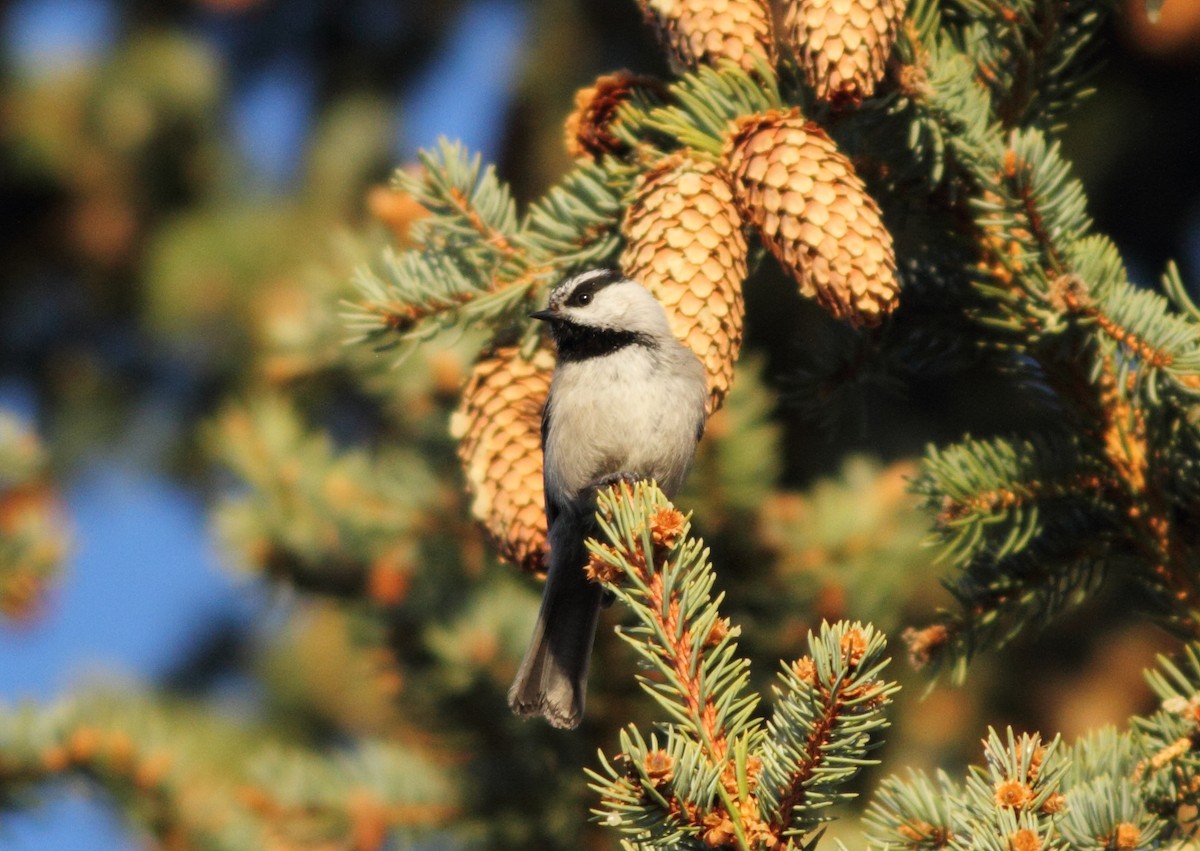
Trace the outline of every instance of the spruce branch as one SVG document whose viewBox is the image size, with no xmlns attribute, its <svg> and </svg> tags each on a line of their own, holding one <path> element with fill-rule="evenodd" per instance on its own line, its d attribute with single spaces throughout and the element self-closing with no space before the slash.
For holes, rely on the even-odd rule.
<svg viewBox="0 0 1200 851">
<path fill-rule="evenodd" d="M 987 84 L 995 101 L 997 115 L 1005 127 L 1041 126 L 1054 128 L 1063 113 L 1088 93 L 1084 86 L 1095 63 L 1097 36 L 1112 3 L 1097 3 L 1092 0 L 1022 0 L 1002 4 L 979 0 L 963 0 L 959 3 L 973 23 L 963 32 L 962 42 L 977 64 L 979 78 Z"/>
<path fill-rule="evenodd" d="M 14 416 L 0 409 L 0 616 L 15 619 L 32 617 L 61 567 L 70 545 L 63 509 L 48 472 L 49 460 L 45 449 L 35 433 L 28 429 Z"/>
<path fill-rule="evenodd" d="M 1158 847 L 1157 841 L 1165 826 L 1163 821 L 1148 811 L 1137 784 L 1127 776 L 1100 775 L 1074 785 L 1066 797 L 1066 809 L 1058 827 L 1068 847 L 1084 848 L 1095 847 L 1100 843 L 1109 847 L 1148 848 Z"/>
<path fill-rule="evenodd" d="M 1038 734 L 1017 734 L 1009 727 L 1003 738 L 994 730 L 990 730 L 984 745 L 985 767 L 971 770 L 964 788 L 965 797 L 977 824 L 985 824 L 1006 810 L 1021 810 L 1049 818 L 1061 812 L 1063 804 L 1059 787 L 1068 764 L 1059 751 L 1061 741 L 1057 738 L 1046 744 Z"/>
<path fill-rule="evenodd" d="M 593 561 L 590 569 L 596 576 L 622 580 L 611 585 L 614 594 L 634 612 L 638 624 L 621 630 L 621 635 L 662 679 L 639 674 L 639 683 L 673 719 L 679 730 L 701 746 L 714 764 L 726 760 L 731 742 L 752 732 L 758 726 L 753 716 L 759 697 L 748 693 L 749 661 L 736 655 L 737 628 L 731 628 L 718 612 L 723 594 L 711 595 L 715 577 L 702 542 L 688 537 L 689 520 L 670 504 L 657 488 L 642 485 L 621 498 L 610 491 L 601 493 L 597 505 L 603 531 L 616 550 L 588 542 Z"/>
<path fill-rule="evenodd" d="M 1064 345 L 1030 346 L 1047 384 L 1065 405 L 1087 453 L 1106 467 L 1102 479 L 1116 484 L 1105 491 L 1113 516 L 1124 518 L 1124 541 L 1143 558 L 1148 568 L 1143 575 L 1148 586 L 1164 596 L 1164 610 L 1182 615 L 1174 624 L 1188 633 L 1196 628 L 1187 611 L 1196 589 L 1187 566 L 1187 547 L 1179 537 L 1166 481 L 1169 471 L 1152 463 L 1152 446 L 1159 442 L 1155 427 L 1172 419 L 1151 418 L 1139 392 L 1153 380 L 1154 364 L 1125 356 L 1122 350 L 1134 336 L 1110 323 L 1103 331 L 1098 321 L 1089 329 L 1076 327 Z M 1082 299 L 1078 279 L 1068 275 L 1058 280 L 1057 298 L 1064 310 L 1077 310 Z M 1137 296 L 1128 285 L 1115 298 L 1127 301 Z M 1171 321 L 1164 313 L 1157 316 L 1159 323 Z"/>
<path fill-rule="evenodd" d="M 384 848 L 390 837 L 444 827 L 462 814 L 448 783 L 428 755 L 396 744 L 368 741 L 340 752 L 309 751 L 278 740 L 269 729 L 242 728 L 219 715 L 173 702 L 130 693 L 87 692 L 53 705 L 15 710 L 0 707 L 0 806 L 26 806 L 34 789 L 67 778 L 77 778 L 108 795 L 130 820 L 162 847 L 200 847 L 228 851 L 245 851 L 278 845 L 316 849 L 338 841 L 363 851 Z"/>
<path fill-rule="evenodd" d="M 1007 136 L 999 173 L 994 175 L 993 190 L 1006 201 L 1007 210 L 999 222 L 986 215 L 976 216 L 985 231 L 1007 226 L 1011 234 L 1024 244 L 1025 253 L 1008 252 L 1009 269 L 1035 271 L 1045 268 L 1048 273 L 1061 274 L 1065 271 L 1061 254 L 1062 246 L 1074 244 L 1084 236 L 1092 223 L 1086 212 L 1086 200 L 1081 182 L 1072 177 L 1069 163 L 1062 157 L 1060 143 L 1049 139 L 1041 129 L 1012 130 Z M 989 186 L 984 184 L 985 196 Z"/>
<path fill-rule="evenodd" d="M 1164 292 L 1174 307 L 1193 320 L 1200 320 L 1200 307 L 1194 301 L 1181 277 L 1178 266 L 1174 261 L 1170 261 L 1162 277 L 1162 284 Z"/>
<path fill-rule="evenodd" d="M 978 559 L 957 579 L 945 583 L 958 605 L 958 611 L 944 613 L 938 621 L 921 629 L 909 628 L 903 634 L 912 664 L 919 669 L 928 666 L 935 672 L 950 667 L 952 680 L 959 683 L 965 679 L 969 662 L 981 652 L 1003 646 L 1027 628 L 1044 624 L 1070 607 L 1077 606 L 1097 593 L 1108 572 L 1107 556 L 1113 548 L 1115 534 L 1091 521 L 1073 525 L 1068 517 L 1061 527 L 1049 526 L 1038 540 L 1021 552 L 1001 560 Z"/>
<path fill-rule="evenodd" d="M 884 103 L 887 113 L 905 124 L 904 138 L 911 157 L 926 164 L 930 185 L 938 186 L 958 177 L 956 164 L 977 160 L 988 143 L 991 124 L 991 101 L 986 90 L 976 83 L 974 65 L 947 31 L 934 28 L 922 34 L 910 26 L 906 42 L 912 59 L 898 71 L 898 84 L 894 97 Z"/>
<path fill-rule="evenodd" d="M 948 849 L 986 849 L 1053 848 L 1065 850 L 1187 848 L 1194 845 L 1197 827 L 1195 808 L 1200 799 L 1200 646 L 1193 642 L 1185 648 L 1179 662 L 1159 656 L 1158 667 L 1145 675 L 1162 704 L 1151 716 L 1133 716 L 1126 731 L 1103 727 L 1069 745 L 1057 738 L 1046 745 L 1038 735 L 990 732 L 984 743 L 985 766 L 970 768 L 964 783 L 957 783 L 940 770 L 933 779 L 920 771 L 883 781 L 863 819 L 871 848 Z"/>
<path fill-rule="evenodd" d="M 991 527 L 969 513 L 957 560 L 979 564 L 955 590 L 968 609 L 933 642 L 913 635 L 920 650 L 972 647 L 950 639 L 972 618 L 993 624 L 1031 603 L 1056 609 L 1063 600 L 1088 593 L 1082 585 L 1073 596 L 1065 576 L 1089 582 L 1096 572 L 1062 563 L 1060 556 L 1075 551 L 1090 562 L 1132 554 L 1143 566 L 1142 579 L 1160 600 L 1167 622 L 1188 634 L 1197 628 L 1190 614 L 1197 589 L 1186 564 L 1195 558 L 1195 542 L 1187 537 L 1184 507 L 1195 502 L 1177 463 L 1156 456 L 1157 447 L 1182 448 L 1180 410 L 1191 395 L 1198 336 L 1196 320 L 1182 303 L 1176 313 L 1165 298 L 1134 289 L 1111 242 L 1093 232 L 1084 193 L 1043 120 L 1029 121 L 1011 108 L 1012 79 L 990 79 L 987 89 L 976 86 L 963 69 L 962 56 L 1014 56 L 1048 33 L 1047 49 L 1062 52 L 1064 78 L 1082 78 L 1086 54 L 1052 47 L 1058 35 L 1036 28 L 1054 20 L 1086 35 L 1094 26 L 1092 12 L 1068 2 L 1023 2 L 1011 7 L 972 1 L 958 4 L 957 23 L 912 49 L 919 83 L 940 71 L 944 84 L 901 87 L 908 100 L 906 120 L 933 123 L 925 135 L 940 134 L 951 150 L 952 176 L 965 190 L 973 225 L 962 237 L 976 245 L 975 299 L 969 309 L 989 344 L 1014 354 L 1054 396 L 1077 436 L 1076 469 L 1065 474 L 1079 484 L 1084 508 L 1099 521 L 1052 524 L 1036 535 L 1033 515 L 1052 507 L 1059 491 L 1051 487 L 1046 503 L 1034 494 L 1010 516 L 999 515 L 995 528 L 1004 530 L 999 549 L 981 533 Z M 1066 573 L 1057 580 L 1041 568 L 1028 573 L 1021 547 L 1041 541 Z M 1050 538 L 1091 530 L 1102 547 L 1055 544 Z M 955 459 L 961 480 L 990 462 L 982 457 Z M 989 628 L 975 637 L 1007 635 Z M 984 26 L 990 15 L 1008 19 Z"/>
<path fill-rule="evenodd" d="M 1174 823 L 1158 814 L 1151 787 L 1137 777 L 1137 763 L 1149 742 L 1133 730 L 1120 733 L 1110 726 L 1091 732 L 1063 752 L 1070 765 L 1063 781 L 1066 807 L 1058 826 L 1069 848 L 1117 847 L 1142 848 L 1164 847 L 1158 841 L 1178 832 L 1178 822 Z M 1136 727 L 1139 719 L 1135 718 L 1131 726 Z"/>
<path fill-rule="evenodd" d="M 612 157 L 606 157 L 598 162 L 582 161 L 529 209 L 522 221 L 521 242 L 539 262 L 561 270 L 612 263 L 619 249 L 619 226 L 626 198 L 638 173 L 637 168 L 624 164 Z"/>
<path fill-rule="evenodd" d="M 1051 849 L 1064 847 L 1057 840 L 1057 821 L 1067 802 L 1062 792 L 1063 777 L 1068 768 L 1058 738 L 1045 745 L 1037 734 L 1015 735 L 1010 727 L 1003 737 L 992 729 L 984 741 L 984 767 L 972 766 L 963 785 L 956 784 L 941 771 L 934 782 L 921 772 L 911 772 L 906 781 L 895 777 L 885 782 L 864 819 L 872 847 L 979 849 L 983 851 L 1010 851 L 1027 848 Z"/>
<path fill-rule="evenodd" d="M 1146 405 L 1154 406 L 1161 404 L 1164 393 L 1176 390 L 1190 396 L 1195 392 L 1200 366 L 1200 325 L 1195 318 L 1171 313 L 1166 299 L 1157 293 L 1137 290 L 1118 293 L 1102 292 L 1097 298 L 1077 297 L 1072 307 L 1082 315 L 1094 320 L 1099 331 L 1115 343 L 1120 363 L 1129 364 L 1129 373 L 1145 396 Z"/>
<path fill-rule="evenodd" d="M 671 141 L 669 147 L 682 146 L 715 158 L 719 157 L 732 121 L 746 115 L 760 113 L 783 106 L 775 73 L 756 58 L 757 73 L 752 74 L 732 63 L 723 62 L 716 68 L 705 66 L 682 76 L 670 88 L 666 104 L 644 111 L 628 110 L 625 121 L 640 133 L 661 134 Z"/>
<path fill-rule="evenodd" d="M 913 484 L 914 491 L 926 497 L 928 507 L 936 511 L 935 532 L 943 546 L 942 557 L 960 568 L 979 560 L 996 562 L 1022 551 L 1043 532 L 1049 519 L 1066 511 L 1084 520 L 1088 514 L 1104 514 L 1104 493 L 1117 485 L 1103 477 L 1104 470 L 1081 454 L 1074 440 L 1064 437 L 1041 436 L 1037 439 L 1017 442 L 1000 438 L 984 441 L 972 440 L 942 448 L 929 446 L 920 477 Z"/>
<path fill-rule="evenodd" d="M 1136 362 L 1129 369 L 1139 386 L 1145 372 L 1179 364 L 1182 375 L 1189 375 L 1195 361 L 1196 332 L 1193 321 L 1169 313 L 1165 299 L 1133 290 L 1107 240 L 1089 233 L 1091 226 L 1081 185 L 1073 178 L 1057 144 L 1037 128 L 1011 132 L 1002 147 L 996 144 L 997 131 L 991 130 L 990 144 L 966 146 L 963 161 L 981 193 L 974 203 L 976 221 L 983 235 L 983 264 L 989 274 L 979 286 L 1000 312 L 977 317 L 991 328 L 1015 334 L 1030 344 L 1061 336 L 1076 324 L 1093 324 L 1120 347 L 1125 359 Z M 1064 360 L 1063 352 L 1040 352 L 1041 360 Z M 1064 352 L 1074 359 L 1080 352 L 1071 346 Z M 1093 381 L 1103 368 L 1087 376 Z"/>
<path fill-rule="evenodd" d="M 894 847 L 913 849 L 934 849 L 947 848 L 967 834 L 968 814 L 963 801 L 963 790 L 941 769 L 931 778 L 925 772 L 910 770 L 904 780 L 894 777 L 886 778 L 874 794 L 871 803 L 863 816 L 863 828 L 871 846 Z"/>
<path fill-rule="evenodd" d="M 543 275 L 531 267 L 531 259 L 520 241 L 520 223 L 508 187 L 499 180 L 493 167 L 482 168 L 480 155 L 471 156 L 461 144 L 443 139 L 436 150 L 419 152 L 422 168 L 413 173 L 400 168 L 393 179 L 396 189 L 410 194 L 431 214 L 413 223 L 409 237 L 418 247 L 398 253 L 390 247 L 384 249 L 376 263 L 360 265 L 353 276 L 359 299 L 344 303 L 343 319 L 353 342 L 370 342 L 383 349 L 422 341 L 448 329 L 511 322 L 534 288 L 544 283 Z"/>
<path fill-rule="evenodd" d="M 483 325 L 498 330 L 525 319 L 521 314 L 535 296 L 569 269 L 612 263 L 619 249 L 619 225 L 626 197 L 639 171 L 610 156 L 596 162 L 582 161 L 519 218 L 507 187 L 499 181 L 492 167 L 482 169 L 479 155 L 470 156 L 461 145 L 443 140 L 438 151 L 421 151 L 422 169 L 414 174 L 402 169 L 396 173 L 395 186 L 416 198 L 431 214 L 412 225 L 411 238 L 418 247 L 400 253 L 385 247 L 375 264 L 359 265 L 353 279 L 360 298 L 345 303 L 344 322 L 351 335 L 349 342 L 371 342 L 380 350 L 405 345 L 405 350 L 442 332 Z"/>
<path fill-rule="evenodd" d="M 422 150 L 417 154 L 422 168 L 415 171 L 400 169 L 394 173 L 393 188 L 410 195 L 431 214 L 413 224 L 412 239 L 427 251 L 447 255 L 466 274 L 474 275 L 475 286 L 487 287 L 493 279 L 511 279 L 523 270 L 518 248 L 513 244 L 518 232 L 517 210 L 509 189 L 498 177 L 493 166 L 482 167 L 481 154 L 471 155 L 462 144 L 441 138 L 436 150 Z"/>
<path fill-rule="evenodd" d="M 686 817 L 690 836 L 737 838 L 742 847 L 749 847 L 746 820 L 737 796 L 748 783 L 738 785 L 736 777 L 748 778 L 747 743 L 761 736 L 760 723 L 753 715 L 759 697 L 748 692 L 748 661 L 735 655 L 737 630 L 718 614 L 721 596 L 710 595 L 715 578 L 702 542 L 687 537 L 689 522 L 654 485 L 642 484 L 599 492 L 597 516 L 608 544 L 589 540 L 589 574 L 604 584 L 632 610 L 638 623 L 618 633 L 635 649 L 651 673 L 638 675 L 639 684 L 673 719 L 667 726 L 672 746 L 665 751 L 674 765 L 673 751 L 699 753 L 706 768 L 703 788 L 690 787 L 691 799 L 684 798 L 662 777 L 650 787 L 667 786 L 673 794 L 651 793 L 644 782 L 636 782 L 619 764 L 601 757 L 603 773 L 588 771 L 603 803 L 596 817 L 641 842 L 657 845 L 683 829 L 678 820 Z M 636 767 L 657 759 L 636 731 L 622 737 L 623 762 Z M 711 809 L 718 798 L 722 806 Z"/>
<path fill-rule="evenodd" d="M 1147 789 L 1154 802 L 1155 809 L 1166 815 L 1176 814 L 1179 807 L 1196 803 L 1200 798 L 1200 782 L 1195 780 L 1200 774 L 1200 646 L 1192 642 L 1185 648 L 1179 664 L 1163 655 L 1158 658 L 1158 670 L 1147 671 L 1147 681 L 1161 701 L 1161 709 L 1149 718 L 1135 719 L 1134 728 L 1139 735 L 1141 757 L 1133 770 L 1133 779 Z"/>
<path fill-rule="evenodd" d="M 451 259 L 443 255 L 410 250 L 398 253 L 388 246 L 381 253 L 378 271 L 362 265 L 354 273 L 353 283 L 359 294 L 359 300 L 345 303 L 344 322 L 351 335 L 349 342 L 371 341 L 381 350 L 426 339 L 456 324 L 460 320 L 463 306 L 486 296 L 491 288 L 480 286 Z"/>
<path fill-rule="evenodd" d="M 855 624 L 824 625 L 819 635 L 809 635 L 809 655 L 782 670 L 776 690 L 776 705 L 769 721 L 755 715 L 759 696 L 747 692 L 748 662 L 737 654 L 737 630 L 719 615 L 720 595 L 712 596 L 714 576 L 701 542 L 688 537 L 688 523 L 653 484 L 640 483 L 599 492 L 597 514 L 606 542 L 589 541 L 589 576 L 604 583 L 634 614 L 636 624 L 620 631 L 651 673 L 637 676 L 641 685 L 669 715 L 664 740 L 645 736 L 632 726 L 621 733 L 619 758 L 600 757 L 600 769 L 587 772 L 602 801 L 594 812 L 599 822 L 619 829 L 637 848 L 702 843 L 710 847 L 769 848 L 811 847 L 830 805 L 854 796 L 843 787 L 863 767 L 874 763 L 868 756 L 886 725 L 883 710 L 898 686 L 882 679 L 884 640 L 872 627 Z"/>
<path fill-rule="evenodd" d="M 353 276 L 359 299 L 344 303 L 343 320 L 351 334 L 350 342 L 371 342 L 385 348 L 423 340 L 449 328 L 497 320 L 509 315 L 527 294 L 528 287 L 514 286 L 528 266 L 528 257 L 515 243 L 518 227 L 515 203 L 492 167 L 482 168 L 480 155 L 470 155 L 462 145 L 443 139 L 435 151 L 420 151 L 421 168 L 414 174 L 398 168 L 394 182 L 396 189 L 410 194 L 431 214 L 414 223 L 409 237 L 420 247 L 399 253 L 386 247 L 375 264 L 360 265 Z"/>
<path fill-rule="evenodd" d="M 402 599 L 418 560 L 417 534 L 433 529 L 432 509 L 438 493 L 428 464 L 414 454 L 390 451 L 371 458 L 363 451 L 337 452 L 326 434 L 309 430 L 291 405 L 279 397 L 267 396 L 244 408 L 230 407 L 211 425 L 206 436 L 215 456 L 253 488 L 246 494 L 225 500 L 217 511 L 217 527 L 227 544 L 240 556 L 245 567 L 312 592 L 351 598 L 368 598 L 381 605 L 394 605 Z"/>
<path fill-rule="evenodd" d="M 1075 441 L 1063 438 L 1018 443 L 1002 439 L 970 441 L 943 449 L 930 448 L 920 477 L 913 486 L 937 512 L 935 531 L 943 546 L 942 556 L 963 571 L 960 577 L 946 583 L 962 609 L 962 616 L 948 616 L 937 626 L 905 633 L 914 662 L 922 666 L 947 651 L 957 658 L 954 677 L 965 676 L 965 661 L 985 647 L 1003 645 L 1029 624 L 1038 624 L 1070 605 L 1078 604 L 1096 591 L 1104 574 L 1100 565 L 1118 533 L 1119 523 L 1111 508 L 1112 492 L 1121 487 L 1101 466 L 1080 453 Z"/>
<path fill-rule="evenodd" d="M 866 755 L 882 742 L 875 736 L 888 726 L 882 710 L 899 687 L 880 678 L 890 659 L 884 656 L 885 638 L 868 625 L 839 623 L 833 626 L 824 623 L 818 636 L 809 635 L 809 654 L 780 671 L 773 714 L 767 725 L 760 781 L 760 808 L 775 840 L 809 833 L 830 817 L 825 809 L 855 796 L 843 788 L 846 781 L 864 767 L 878 762 Z"/>
</svg>

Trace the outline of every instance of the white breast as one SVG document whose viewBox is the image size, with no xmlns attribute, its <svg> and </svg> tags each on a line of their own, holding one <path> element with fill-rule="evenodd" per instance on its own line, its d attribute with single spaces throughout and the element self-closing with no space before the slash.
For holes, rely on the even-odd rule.
<svg viewBox="0 0 1200 851">
<path fill-rule="evenodd" d="M 664 351 L 632 346 L 611 355 L 562 364 L 555 372 L 548 402 L 550 422 L 545 444 L 546 484 L 550 496 L 565 500 L 598 480 L 620 473 L 656 480 L 669 496 L 678 490 L 686 475 L 693 457 L 698 428 L 703 418 L 706 385 L 701 365 L 687 349 Z"/>
</svg>

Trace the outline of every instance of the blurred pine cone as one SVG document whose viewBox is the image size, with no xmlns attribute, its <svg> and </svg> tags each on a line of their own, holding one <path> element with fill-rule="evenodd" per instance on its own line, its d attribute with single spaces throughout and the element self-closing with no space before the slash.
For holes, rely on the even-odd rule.
<svg viewBox="0 0 1200 851">
<path fill-rule="evenodd" d="M 706 366 L 709 384 L 709 413 L 717 410 L 728 391 L 741 344 L 744 309 L 741 287 L 747 273 L 747 246 L 731 187 L 715 164 L 694 160 L 687 153 L 679 153 L 666 157 L 641 177 L 621 228 L 627 244 L 619 262 L 624 273 L 648 287 L 663 304 L 675 336 L 689 346 Z"/>
<path fill-rule="evenodd" d="M 882 78 L 905 10 L 906 0 L 786 0 L 783 26 L 789 45 L 808 83 L 822 101 L 835 103 L 858 102 L 874 93 L 875 86 Z"/>
<path fill-rule="evenodd" d="M 759 230 L 769 250 L 798 282 L 803 295 L 815 297 L 827 311 L 856 325 L 874 325 L 897 306 L 899 291 L 892 237 L 882 222 L 880 211 L 851 164 L 825 132 L 794 109 L 786 112 L 774 111 L 739 119 L 725 145 L 723 155 L 740 208 Z"/>
<path fill-rule="evenodd" d="M 607 154 L 622 155 L 628 151 L 628 145 L 615 135 L 612 130 L 620 106 L 631 99 L 636 89 L 641 89 L 665 96 L 666 88 L 662 82 L 653 77 L 633 74 L 623 69 L 612 74 L 599 76 L 591 86 L 577 90 L 575 97 L 575 108 L 566 120 L 564 130 L 566 149 L 571 156 L 577 158 L 587 156 L 597 160 Z"/>
<path fill-rule="evenodd" d="M 460 440 L 458 454 L 463 466 L 469 492 L 473 495 L 472 514 L 481 521 L 503 557 L 530 571 L 542 571 L 546 538 L 540 430 L 542 409 L 548 393 L 554 365 L 553 353 L 541 348 L 529 360 L 522 357 L 519 348 L 511 347 L 490 352 L 475 365 L 450 425 L 451 435 Z"/>
<path fill-rule="evenodd" d="M 731 60 L 747 71 L 754 71 L 755 55 L 771 66 L 774 54 L 771 10 L 766 0 L 638 0 L 646 18 L 656 29 L 662 42 L 667 45 L 674 69 L 678 72 L 695 69 L 701 64 L 715 65 L 721 59 Z"/>
</svg>

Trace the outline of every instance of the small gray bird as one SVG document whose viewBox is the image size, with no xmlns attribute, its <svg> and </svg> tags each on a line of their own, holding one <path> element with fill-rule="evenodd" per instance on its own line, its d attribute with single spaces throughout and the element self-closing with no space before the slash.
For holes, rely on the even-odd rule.
<svg viewBox="0 0 1200 851">
<path fill-rule="evenodd" d="M 695 355 L 672 335 L 664 309 L 646 288 L 613 270 L 601 268 L 570 277 L 552 290 L 547 308 L 531 315 L 548 323 L 557 348 L 557 363 L 541 422 L 550 567 L 532 640 L 507 697 L 512 710 L 519 716 L 543 715 L 555 728 L 576 728 L 583 714 L 588 667 L 603 595 L 603 587 L 585 578 L 586 539 L 595 535 L 595 489 L 623 479 L 653 479 L 669 497 L 677 491 L 687 474 L 704 427 L 707 386 L 705 370 Z"/>
</svg>

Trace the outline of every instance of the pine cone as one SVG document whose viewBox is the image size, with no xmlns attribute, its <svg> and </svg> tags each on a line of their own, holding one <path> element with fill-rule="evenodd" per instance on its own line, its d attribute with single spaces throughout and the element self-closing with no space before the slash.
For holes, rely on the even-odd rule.
<svg viewBox="0 0 1200 851">
<path fill-rule="evenodd" d="M 858 325 L 875 325 L 897 305 L 899 290 L 892 237 L 881 220 L 880 210 L 849 162 L 824 131 L 794 109 L 787 112 L 773 111 L 740 119 L 722 151 L 737 200 L 746 217 L 755 224 L 769 250 L 799 283 L 802 294 L 815 297 L 829 313 Z"/>
<path fill-rule="evenodd" d="M 666 157 L 641 177 L 621 229 L 627 244 L 621 258 L 621 268 L 628 276 L 642 283 L 664 304 L 673 333 L 693 350 L 706 367 L 709 383 L 709 413 L 718 409 L 732 382 L 733 368 L 740 348 L 744 310 L 741 287 L 747 273 L 747 246 L 731 188 L 714 164 L 693 160 L 683 152 Z"/>
<path fill-rule="evenodd" d="M 747 71 L 754 71 L 754 57 L 758 56 L 769 65 L 773 63 L 772 17 L 767 0 L 638 0 L 646 19 L 657 29 L 660 39 L 668 46 L 675 71 L 691 70 L 702 64 L 714 65 L 721 59 L 731 60 Z"/>
<path fill-rule="evenodd" d="M 482 522 L 501 555 L 528 571 L 543 570 L 546 535 L 540 435 L 542 409 L 548 393 L 555 360 L 550 352 L 541 348 L 527 361 L 516 347 L 496 350 L 477 362 L 463 392 L 461 403 L 450 422 L 451 435 L 460 439 L 458 454 L 464 468 L 468 491 L 473 495 L 472 514 Z"/>
<path fill-rule="evenodd" d="M 837 103 L 857 103 L 873 94 L 876 85 L 882 78 L 905 11 L 906 0 L 786 0 L 783 26 L 792 51 L 808 83 L 821 101 Z"/>
<path fill-rule="evenodd" d="M 575 109 L 567 118 L 564 129 L 566 147 L 569 154 L 575 158 L 587 156 L 597 160 L 607 154 L 624 155 L 629 147 L 611 131 L 621 105 L 631 99 L 635 89 L 640 88 L 665 96 L 667 88 L 655 77 L 638 75 L 622 70 L 609 75 L 601 75 L 592 85 L 578 90 L 575 96 Z"/>
</svg>

